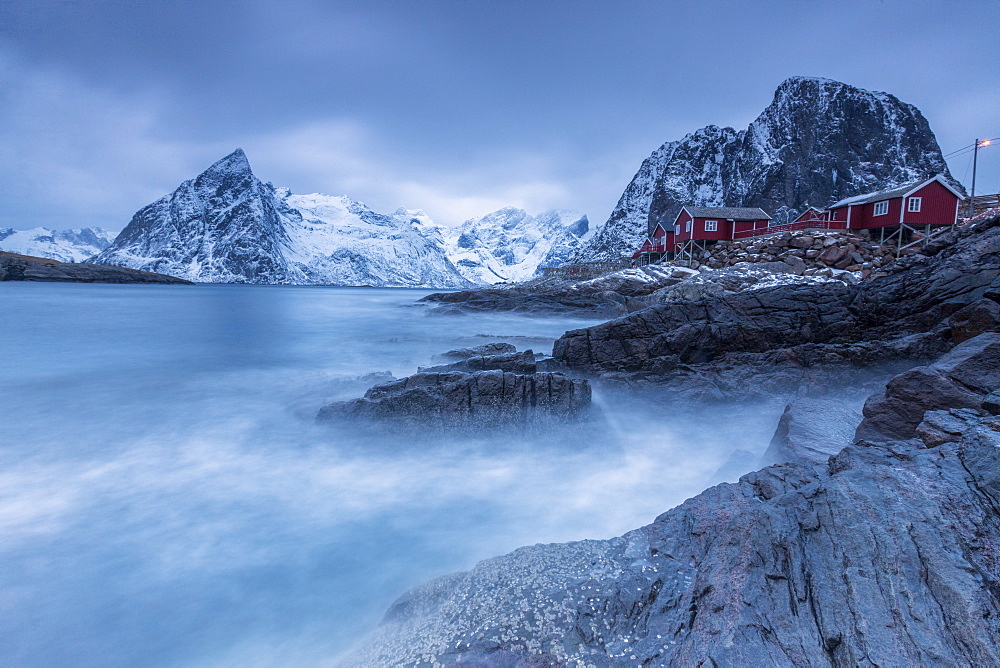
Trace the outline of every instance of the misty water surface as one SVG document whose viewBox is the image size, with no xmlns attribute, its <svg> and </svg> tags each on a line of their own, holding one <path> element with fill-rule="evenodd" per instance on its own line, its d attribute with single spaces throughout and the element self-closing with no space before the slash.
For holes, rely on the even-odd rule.
<svg viewBox="0 0 1000 668">
<path fill-rule="evenodd" d="M 609 537 L 650 522 L 656 515 L 701 490 L 736 447 L 763 450 L 781 407 L 735 409 L 720 420 L 715 408 L 699 419 L 673 417 L 660 400 L 596 395 L 609 420 L 591 429 L 528 436 L 429 438 L 415 435 L 375 436 L 314 423 L 315 412 L 328 401 L 361 395 L 365 386 L 350 379 L 377 370 L 405 376 L 444 350 L 499 340 L 549 353 L 553 338 L 588 321 L 496 315 L 441 317 L 414 303 L 424 291 L 264 286 L 134 286 L 9 283 L 0 285 L 0 352 L 3 395 L 0 476 L 0 664 L 44 666 L 329 665 L 380 618 L 387 606 L 411 585 L 531 543 Z"/>
</svg>

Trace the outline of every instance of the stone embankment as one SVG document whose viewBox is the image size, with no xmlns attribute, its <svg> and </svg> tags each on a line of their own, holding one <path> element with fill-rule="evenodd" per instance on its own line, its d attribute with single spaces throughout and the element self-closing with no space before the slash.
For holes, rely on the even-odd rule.
<svg viewBox="0 0 1000 668">
<path fill-rule="evenodd" d="M 776 233 L 743 240 L 719 241 L 695 257 L 704 266 L 713 270 L 745 262 L 758 263 L 785 262 L 798 274 L 809 276 L 833 276 L 836 269 L 859 273 L 863 279 L 897 259 L 897 246 L 892 242 L 882 244 L 866 230 L 857 233 L 848 231 L 828 230 Z M 903 249 L 902 254 L 909 255 L 919 252 L 919 246 Z"/>
</svg>

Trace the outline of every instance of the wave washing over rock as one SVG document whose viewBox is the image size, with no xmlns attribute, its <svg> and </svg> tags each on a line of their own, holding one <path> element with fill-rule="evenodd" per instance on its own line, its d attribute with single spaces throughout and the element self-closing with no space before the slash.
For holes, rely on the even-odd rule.
<svg viewBox="0 0 1000 668">
<path fill-rule="evenodd" d="M 665 143 L 645 160 L 605 224 L 575 257 L 576 261 L 612 260 L 633 254 L 656 223 L 671 224 L 683 205 L 761 207 L 780 222 L 792 220 L 809 205 L 825 206 L 841 198 L 939 174 L 951 177 L 933 132 L 919 110 L 888 93 L 868 91 L 828 79 L 793 77 L 780 84 L 771 103 L 746 131 L 709 125 L 678 140 Z"/>
<path fill-rule="evenodd" d="M 176 191 L 139 210 L 111 246 L 91 261 L 164 273 L 199 282 L 350 285 L 451 288 L 470 286 L 448 259 L 440 233 L 420 211 L 399 210 L 390 216 L 380 214 L 349 198 L 318 194 L 298 195 L 263 182 L 254 175 L 244 152 L 239 148 L 194 179 L 184 182 Z"/>
<path fill-rule="evenodd" d="M 22 255 L 52 259 L 67 263 L 82 262 L 109 247 L 114 240 L 115 234 L 98 227 L 56 231 L 40 227 L 28 230 L 0 229 L 0 250 Z"/>
<path fill-rule="evenodd" d="M 1000 490 L 1000 420 L 981 410 L 969 412 L 944 442 L 912 439 L 875 445 L 861 441 L 818 463 L 782 463 L 712 488 L 663 515 L 652 524 L 611 540 L 528 547 L 416 588 L 393 604 L 380 628 L 348 665 L 556 666 L 794 666 L 997 665 L 1000 660 L 1000 528 L 997 507 Z M 1000 388 L 1000 338 L 995 334 L 989 342 L 968 341 L 977 362 L 991 368 L 990 384 Z M 925 421 L 933 425 L 945 411 L 927 411 Z"/>
</svg>

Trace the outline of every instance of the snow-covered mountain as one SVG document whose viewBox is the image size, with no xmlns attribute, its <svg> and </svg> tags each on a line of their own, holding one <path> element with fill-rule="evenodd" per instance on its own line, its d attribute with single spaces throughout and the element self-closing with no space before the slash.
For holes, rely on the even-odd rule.
<svg viewBox="0 0 1000 668">
<path fill-rule="evenodd" d="M 317 194 L 298 195 L 262 182 L 254 175 L 243 151 L 239 148 L 194 179 L 183 182 L 177 190 L 138 211 L 113 244 L 91 261 L 164 273 L 199 282 L 274 283 L 456 288 L 470 285 L 447 258 L 443 238 L 422 213 L 401 210 L 390 216 L 380 214 L 349 198 Z"/>
<path fill-rule="evenodd" d="M 522 209 L 507 207 L 468 221 L 456 228 L 441 228 L 449 258 L 467 279 L 475 283 L 519 282 L 532 278 L 540 268 L 560 266 L 570 258 L 592 234 L 587 216 L 578 212 L 563 210 L 553 210 L 532 216 Z"/>
<path fill-rule="evenodd" d="M 14 230 L 10 228 L 0 228 L 0 250 L 27 255 L 53 259 L 63 262 L 81 262 L 107 248 L 114 239 L 115 235 L 107 230 L 95 227 L 57 231 L 40 227 L 28 230 Z"/>
<path fill-rule="evenodd" d="M 633 253 L 656 223 L 670 224 L 683 205 L 761 207 L 779 221 L 791 220 L 809 205 L 822 207 L 844 197 L 940 174 L 951 177 L 935 137 L 921 111 L 889 94 L 868 91 L 828 79 L 793 77 L 780 84 L 769 107 L 744 131 L 710 125 L 677 141 L 667 142 L 646 159 L 620 199 L 608 221 L 574 258 L 578 261 L 612 259 Z"/>
</svg>

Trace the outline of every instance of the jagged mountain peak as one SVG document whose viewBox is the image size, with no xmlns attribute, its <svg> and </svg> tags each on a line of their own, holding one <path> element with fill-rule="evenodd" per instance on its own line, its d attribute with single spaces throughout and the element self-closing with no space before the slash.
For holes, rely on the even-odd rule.
<svg viewBox="0 0 1000 668">
<path fill-rule="evenodd" d="M 680 142 L 667 142 L 645 160 L 600 233 L 574 256 L 574 261 L 609 260 L 632 254 L 656 223 L 670 225 L 683 205 L 761 207 L 781 223 L 793 219 L 810 204 L 824 207 L 837 199 L 943 173 L 955 186 L 935 137 L 920 110 L 888 93 L 869 91 L 826 78 L 794 76 L 780 83 L 769 106 L 744 130 L 709 125 L 686 135 Z"/>
<path fill-rule="evenodd" d="M 203 172 L 201 176 L 215 174 L 234 173 L 253 173 L 247 156 L 242 148 L 236 148 L 233 152 L 214 163 Z"/>
<path fill-rule="evenodd" d="M 427 234 L 408 217 L 385 216 L 346 196 L 294 195 L 291 190 L 263 183 L 253 173 L 243 149 L 237 149 L 192 179 L 182 183 L 174 192 L 139 210 L 113 244 L 94 258 L 94 262 L 154 271 L 202 282 L 326 284 L 448 288 L 469 286 L 446 257 L 441 235 Z"/>
</svg>

